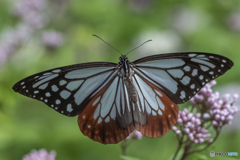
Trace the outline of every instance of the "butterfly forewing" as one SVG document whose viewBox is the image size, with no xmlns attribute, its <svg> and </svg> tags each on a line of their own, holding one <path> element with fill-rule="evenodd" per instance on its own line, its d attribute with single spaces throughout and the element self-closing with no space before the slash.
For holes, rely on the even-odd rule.
<svg viewBox="0 0 240 160">
<path fill-rule="evenodd" d="M 223 74 L 233 66 L 233 62 L 227 58 L 219 55 L 204 53 L 191 52 L 189 53 L 181 53 L 163 54 L 151 56 L 139 59 L 132 63 L 136 65 L 134 71 L 139 75 L 151 82 L 160 89 L 174 102 L 178 104 L 184 103 L 196 94 L 205 84 L 219 76 Z"/>
<path fill-rule="evenodd" d="M 88 63 L 69 66 L 57 68 L 39 73 L 26 78 L 20 81 L 13 86 L 13 90 L 20 93 L 24 95 L 38 100 L 43 102 L 60 113 L 69 116 L 74 116 L 79 114 L 86 106 L 91 100 L 93 95 L 96 94 L 96 90 L 103 86 L 105 81 L 110 81 L 111 77 L 114 73 L 116 64 L 112 63 L 98 62 L 96 63 Z"/>
</svg>

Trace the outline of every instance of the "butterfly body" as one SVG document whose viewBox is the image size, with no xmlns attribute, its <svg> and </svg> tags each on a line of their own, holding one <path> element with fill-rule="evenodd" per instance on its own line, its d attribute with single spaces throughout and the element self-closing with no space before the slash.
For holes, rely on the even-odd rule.
<svg viewBox="0 0 240 160">
<path fill-rule="evenodd" d="M 57 68 L 41 72 L 26 78 L 20 81 L 13 86 L 13 90 L 26 96 L 43 102 L 50 107 L 60 113 L 67 116 L 74 116 L 78 115 L 78 125 L 83 134 L 94 140 L 104 144 L 117 143 L 125 138 L 135 129 L 139 130 L 144 135 L 150 137 L 160 137 L 167 133 L 176 122 L 178 114 L 178 104 L 184 103 L 197 93 L 203 86 L 211 80 L 223 74 L 233 66 L 233 62 L 227 58 L 219 55 L 206 53 L 191 52 L 162 54 L 145 57 L 132 62 L 123 54 L 119 59 L 119 64 L 106 62 L 96 62 L 79 64 Z"/>
</svg>

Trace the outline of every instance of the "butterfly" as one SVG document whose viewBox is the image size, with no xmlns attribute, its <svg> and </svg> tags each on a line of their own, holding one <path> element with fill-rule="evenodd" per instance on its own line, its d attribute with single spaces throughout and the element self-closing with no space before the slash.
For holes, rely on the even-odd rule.
<svg viewBox="0 0 240 160">
<path fill-rule="evenodd" d="M 205 84 L 223 74 L 233 66 L 233 62 L 227 58 L 219 55 L 207 53 L 195 52 L 184 52 L 182 53 L 177 53 L 161 54 L 149 56 L 130 62 L 126 55 L 122 55 L 118 64 L 106 62 L 96 62 L 77 64 L 53 69 L 41 72 L 28 77 L 20 81 L 13 86 L 14 91 L 26 96 L 43 102 L 51 108 L 64 115 L 72 117 L 78 115 L 78 124 L 82 133 L 95 141 L 105 144 L 112 144 L 117 143 L 124 139 L 135 129 L 139 131 L 144 135 L 150 137 L 161 137 L 170 130 L 177 120 L 179 110 L 178 105 L 187 101 L 197 93 Z"/>
</svg>

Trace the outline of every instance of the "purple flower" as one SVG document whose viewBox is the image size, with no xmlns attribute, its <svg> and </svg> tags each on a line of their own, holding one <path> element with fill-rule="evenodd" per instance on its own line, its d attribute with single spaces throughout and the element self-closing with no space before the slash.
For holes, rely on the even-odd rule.
<svg viewBox="0 0 240 160">
<path fill-rule="evenodd" d="M 240 29 L 240 12 L 234 12 L 236 13 L 232 13 L 231 16 L 230 14 L 227 20 L 228 26 L 233 30 L 239 31 Z"/>
<path fill-rule="evenodd" d="M 132 132 L 126 139 L 142 139 L 142 133 L 136 130 Z"/>
<path fill-rule="evenodd" d="M 179 111 L 179 113 L 177 123 L 176 125 L 179 126 L 179 129 L 175 126 L 172 127 L 172 131 L 173 130 L 177 133 L 175 134 L 179 134 L 182 132 L 187 135 L 188 139 L 194 142 L 195 143 L 202 143 L 205 141 L 209 141 L 209 137 L 211 136 L 206 129 L 201 126 L 202 124 L 201 119 L 199 119 L 201 115 L 201 114 L 198 113 L 196 114 L 195 115 L 189 112 L 188 109 L 185 108 L 183 111 Z M 179 123 L 180 122 L 182 123 Z"/>
<path fill-rule="evenodd" d="M 47 6 L 46 4 L 46 0 L 21 0 L 17 2 L 15 6 L 15 14 L 21 18 L 23 22 L 24 22 L 29 25 L 35 28 L 41 28 L 45 26 L 47 19 L 46 21 L 45 11 Z"/>
<path fill-rule="evenodd" d="M 32 150 L 30 154 L 29 152 L 29 154 L 24 156 L 23 159 L 24 160 L 55 160 L 56 154 L 56 152 L 54 151 L 50 151 L 50 153 L 49 153 L 44 149 L 40 149 L 39 151 L 35 150 Z"/>
<path fill-rule="evenodd" d="M 197 107 L 199 111 L 203 114 L 203 118 L 205 121 L 208 120 L 212 121 L 212 123 L 215 127 L 215 129 L 224 125 L 229 124 L 230 124 L 232 119 L 233 119 L 234 114 L 239 110 L 236 106 L 233 105 L 236 100 L 239 96 L 237 94 L 229 95 L 231 94 L 226 94 L 220 98 L 220 94 L 217 92 L 213 93 L 211 87 L 216 84 L 216 81 L 212 81 L 209 83 L 204 87 L 191 99 L 191 103 L 196 107 Z"/>
<path fill-rule="evenodd" d="M 17 53 L 18 49 L 30 40 L 33 39 L 41 39 L 47 46 L 56 47 L 62 45 L 63 41 L 63 35 L 57 32 L 44 32 L 45 29 L 49 20 L 49 12 L 45 12 L 48 10 L 51 10 L 51 5 L 49 5 L 48 1 L 44 0 L 16 0 L 16 3 L 12 3 L 14 4 L 13 8 L 15 15 L 19 17 L 19 22 L 16 26 L 15 29 L 6 29 L 0 37 L 0 65 L 2 65 L 6 62 L 7 58 L 11 55 L 15 53 Z"/>
<path fill-rule="evenodd" d="M 185 148 L 183 153 L 182 158 L 194 153 L 199 152 L 209 147 L 213 143 L 215 142 L 219 135 L 221 131 L 221 129 L 224 125 L 231 124 L 234 115 L 239 109 L 234 105 L 238 97 L 238 94 L 226 94 L 222 96 L 217 92 L 214 93 L 211 88 L 212 86 L 216 84 L 216 81 L 212 81 L 207 84 L 190 100 L 192 104 L 190 108 L 191 112 L 186 108 L 182 111 L 179 111 L 179 113 L 176 125 L 171 128 L 176 134 L 178 138 L 179 142 L 179 146 L 175 154 L 173 159 L 175 159 L 180 149 Z M 209 131 L 216 132 L 210 135 Z M 215 130 L 209 130 L 210 127 Z"/>
<path fill-rule="evenodd" d="M 44 44 L 51 47 L 55 47 L 59 46 L 63 44 L 63 37 L 61 33 L 53 31 L 51 31 L 45 32 L 47 31 L 43 32 L 43 34 L 42 39 Z"/>
</svg>

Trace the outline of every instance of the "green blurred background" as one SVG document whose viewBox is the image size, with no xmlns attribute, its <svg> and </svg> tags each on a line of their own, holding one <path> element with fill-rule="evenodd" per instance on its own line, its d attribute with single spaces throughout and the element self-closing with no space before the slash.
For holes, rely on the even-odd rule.
<svg viewBox="0 0 240 160">
<path fill-rule="evenodd" d="M 18 81 L 32 74 L 49 69 L 77 63 L 100 61 L 118 62 L 119 54 L 100 40 L 91 35 L 96 34 L 115 47 L 124 54 L 148 39 L 154 40 L 128 55 L 130 61 L 149 55 L 172 52 L 192 51 L 216 53 L 230 58 L 234 63 L 234 67 L 223 76 L 218 78 L 215 91 L 221 88 L 222 93 L 239 93 L 240 43 L 240 0 L 234 0 L 191 1 L 185 0 L 180 1 L 144 0 L 90 0 L 86 1 L 80 0 L 0 0 L 0 131 L 0 160 L 19 160 L 33 149 L 39 149 L 44 148 L 49 151 L 54 149 L 57 153 L 56 160 L 84 160 L 93 159 L 114 160 L 120 159 L 120 144 L 112 145 L 103 145 L 93 141 L 83 135 L 80 131 L 77 124 L 77 117 L 69 118 L 56 112 L 40 102 L 23 96 L 14 92 L 11 88 Z M 127 151 L 127 155 L 143 160 L 170 159 L 177 149 L 178 142 L 174 133 L 171 131 L 162 138 L 150 138 L 146 137 L 131 144 Z M 200 153 L 206 159 L 235 159 L 240 157 L 217 157 L 211 158 L 209 155 L 210 151 L 223 152 L 240 152 L 240 136 L 239 113 L 235 118 L 235 123 L 228 127 L 224 127 L 218 140 L 208 149 Z M 195 159 L 197 155 L 192 155 L 188 159 Z M 179 107 L 189 106 L 189 102 Z"/>
</svg>

